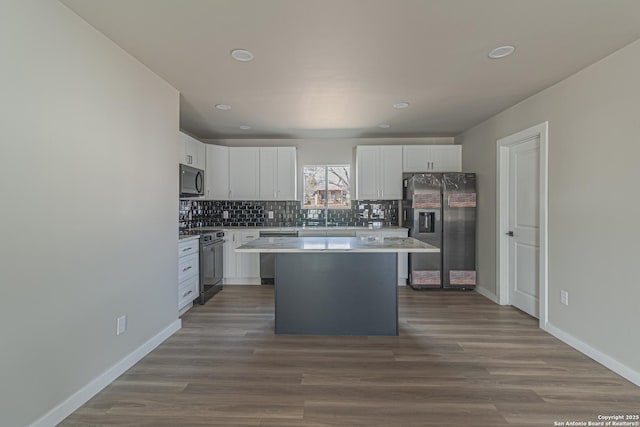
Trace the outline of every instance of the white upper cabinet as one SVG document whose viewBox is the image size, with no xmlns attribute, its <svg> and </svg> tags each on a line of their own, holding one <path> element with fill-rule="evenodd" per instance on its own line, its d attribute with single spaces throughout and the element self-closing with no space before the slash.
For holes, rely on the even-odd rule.
<svg viewBox="0 0 640 427">
<path fill-rule="evenodd" d="M 260 147 L 260 167 L 259 200 L 296 200 L 296 147 Z"/>
<path fill-rule="evenodd" d="M 380 151 L 378 147 L 374 146 L 358 146 L 356 149 L 356 200 L 375 200 L 380 196 L 379 192 L 378 177 L 380 172 L 379 168 L 380 158 Z"/>
<path fill-rule="evenodd" d="M 205 168 L 205 144 L 182 132 L 179 132 L 180 140 L 180 154 L 179 163 L 187 165 L 204 170 Z"/>
<path fill-rule="evenodd" d="M 462 145 L 445 145 L 441 146 L 435 145 L 430 148 L 432 172 L 458 172 L 462 171 Z"/>
<path fill-rule="evenodd" d="M 462 169 L 461 152 L 461 145 L 407 145 L 403 147 L 403 172 L 460 172 Z"/>
<path fill-rule="evenodd" d="M 229 200 L 229 148 L 224 146 L 205 144 L 206 160 L 205 198 L 215 200 Z"/>
<path fill-rule="evenodd" d="M 402 161 L 403 155 L 402 146 L 357 146 L 356 151 L 356 200 L 395 200 L 402 199 Z"/>
<path fill-rule="evenodd" d="M 277 147 L 262 147 L 259 149 L 260 155 L 260 171 L 259 194 L 259 198 L 262 200 L 276 200 L 277 184 Z"/>
<path fill-rule="evenodd" d="M 399 200 L 403 198 L 402 189 L 402 163 L 403 155 L 401 146 L 380 146 L 380 169 L 381 173 L 380 180 L 381 199 L 386 200 Z"/>
<path fill-rule="evenodd" d="M 297 200 L 297 172 L 296 147 L 278 147 L 277 178 L 277 200 Z"/>
<path fill-rule="evenodd" d="M 229 200 L 259 200 L 259 194 L 260 147 L 229 147 Z"/>
</svg>

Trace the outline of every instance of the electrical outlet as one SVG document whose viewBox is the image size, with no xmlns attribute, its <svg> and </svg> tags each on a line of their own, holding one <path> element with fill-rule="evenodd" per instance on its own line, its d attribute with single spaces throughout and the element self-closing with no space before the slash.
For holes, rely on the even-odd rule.
<svg viewBox="0 0 640 427">
<path fill-rule="evenodd" d="M 268 211 L 268 219 L 274 219 L 274 212 L 272 211 Z"/>
<path fill-rule="evenodd" d="M 569 304 L 569 299 L 568 292 L 565 290 L 561 290 L 561 297 L 560 299 L 562 304 L 568 306 Z"/>
<path fill-rule="evenodd" d="M 227 211 L 223 211 L 223 219 L 228 219 L 229 217 L 229 212 Z"/>
<path fill-rule="evenodd" d="M 127 323 L 126 318 L 126 314 L 122 316 L 117 318 L 117 324 L 116 335 L 120 335 L 124 333 L 126 331 Z"/>
</svg>

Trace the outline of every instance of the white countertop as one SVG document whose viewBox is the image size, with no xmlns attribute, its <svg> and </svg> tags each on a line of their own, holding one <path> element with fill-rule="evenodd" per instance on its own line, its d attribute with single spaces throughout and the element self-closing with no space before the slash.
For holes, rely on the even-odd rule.
<svg viewBox="0 0 640 427">
<path fill-rule="evenodd" d="M 250 253 L 328 253 L 343 252 L 366 253 L 401 253 L 416 252 L 427 253 L 440 252 L 439 248 L 412 238 L 401 238 L 397 237 L 391 238 L 345 237 L 263 237 L 251 241 L 237 248 L 235 252 Z"/>
</svg>

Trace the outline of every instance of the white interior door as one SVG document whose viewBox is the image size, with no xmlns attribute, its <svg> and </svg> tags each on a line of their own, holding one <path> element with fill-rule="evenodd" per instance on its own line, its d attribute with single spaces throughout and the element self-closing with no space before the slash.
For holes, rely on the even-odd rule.
<svg viewBox="0 0 640 427">
<path fill-rule="evenodd" d="M 509 239 L 509 303 L 523 311 L 537 318 L 539 317 L 539 265 L 540 247 L 539 236 L 540 220 L 539 216 L 540 148 L 540 141 L 539 136 L 514 145 L 509 148 L 509 231 L 514 234 Z"/>
</svg>

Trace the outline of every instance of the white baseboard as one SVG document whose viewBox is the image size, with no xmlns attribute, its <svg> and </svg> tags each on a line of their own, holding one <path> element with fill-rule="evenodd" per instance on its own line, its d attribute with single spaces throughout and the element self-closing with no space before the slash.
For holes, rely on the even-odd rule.
<svg viewBox="0 0 640 427">
<path fill-rule="evenodd" d="M 497 304 L 499 304 L 499 300 L 497 296 L 493 293 L 489 291 L 484 288 L 476 286 L 475 289 L 476 292 L 490 300 Z"/>
<path fill-rule="evenodd" d="M 558 328 L 550 323 L 547 323 L 546 331 L 557 338 L 601 364 L 631 382 L 640 387 L 640 372 L 636 371 L 613 358 L 592 347 L 588 344 L 582 341 L 568 333 Z"/>
<path fill-rule="evenodd" d="M 99 392 L 154 349 L 181 328 L 181 320 L 179 318 L 164 329 L 114 365 L 106 371 L 101 374 L 50 411 L 31 425 L 31 427 L 48 427 L 56 425 L 62 421 Z"/>
</svg>

